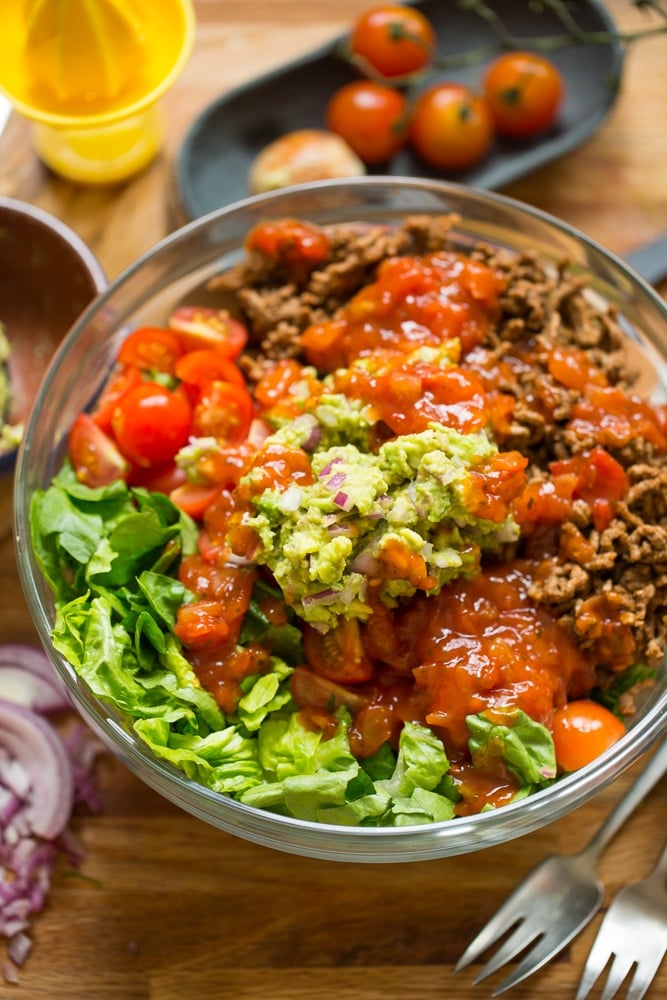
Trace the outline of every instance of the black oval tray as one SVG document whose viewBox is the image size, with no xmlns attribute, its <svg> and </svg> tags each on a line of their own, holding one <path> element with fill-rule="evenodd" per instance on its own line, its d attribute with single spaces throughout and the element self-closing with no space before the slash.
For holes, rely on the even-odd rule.
<svg viewBox="0 0 667 1000">
<path fill-rule="evenodd" d="M 175 164 L 177 191 L 183 212 L 192 220 L 248 195 L 247 178 L 252 160 L 265 145 L 282 134 L 298 128 L 323 127 L 326 103 L 336 88 L 357 77 L 355 70 L 335 54 L 341 38 L 321 49 L 218 98 L 201 113 L 187 132 Z M 432 172 L 406 148 L 376 172 L 399 176 L 440 177 L 488 189 L 500 188 L 575 148 L 598 128 L 613 105 L 621 77 L 624 47 L 616 41 L 608 44 L 572 44 L 548 53 L 566 80 L 566 98 L 556 125 L 545 134 L 527 141 L 497 140 L 485 161 L 463 173 L 448 174 Z M 448 56 L 494 43 L 495 34 L 479 15 L 461 8 L 452 0 L 424 0 L 416 4 L 431 20 L 437 32 L 439 51 Z M 537 11 L 525 0 L 491 0 L 491 6 L 514 36 L 525 40 L 538 35 L 563 34 L 563 27 L 556 14 L 547 7 Z M 614 23 L 599 0 L 577 0 L 567 5 L 579 26 L 589 32 L 614 30 Z M 483 66 L 478 64 L 438 74 L 443 79 L 455 79 L 476 86 Z"/>
</svg>

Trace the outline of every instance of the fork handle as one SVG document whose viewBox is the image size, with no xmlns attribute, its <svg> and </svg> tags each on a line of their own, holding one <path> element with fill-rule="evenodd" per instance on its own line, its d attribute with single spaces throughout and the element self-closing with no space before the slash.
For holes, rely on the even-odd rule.
<svg viewBox="0 0 667 1000">
<path fill-rule="evenodd" d="M 664 741 L 646 765 L 637 778 L 616 805 L 585 848 L 580 853 L 587 856 L 590 861 L 595 861 L 636 808 L 667 771 L 667 741 Z"/>
</svg>

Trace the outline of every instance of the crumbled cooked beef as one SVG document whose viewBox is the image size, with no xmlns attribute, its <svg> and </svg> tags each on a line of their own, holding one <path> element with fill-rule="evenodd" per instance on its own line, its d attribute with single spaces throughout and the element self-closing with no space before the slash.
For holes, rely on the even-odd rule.
<svg viewBox="0 0 667 1000">
<path fill-rule="evenodd" d="M 560 527 L 561 556 L 547 559 L 530 592 L 533 600 L 548 607 L 584 648 L 600 650 L 602 679 L 632 646 L 636 657 L 652 664 L 662 658 L 667 644 L 667 458 L 654 443 L 639 435 L 610 452 L 626 471 L 631 486 L 604 530 L 595 527 L 588 504 L 575 499 L 567 520 Z M 487 368 L 500 372 L 494 385 L 514 399 L 508 431 L 500 446 L 521 451 L 530 461 L 530 479 L 548 479 L 550 462 L 589 451 L 598 443 L 593 430 L 573 425 L 570 419 L 581 393 L 559 382 L 550 371 L 549 358 L 553 345 L 580 350 L 604 376 L 607 384 L 629 390 L 637 377 L 629 368 L 622 330 L 615 309 L 600 306 L 565 260 L 551 265 L 530 251 L 517 254 L 480 243 L 466 251 L 504 274 L 506 281 L 499 318 L 480 345 Z M 457 217 L 409 216 L 400 227 L 341 225 L 326 228 L 330 241 L 329 260 L 307 273 L 291 274 L 284 265 L 255 252 L 209 285 L 235 297 L 235 305 L 250 330 L 250 347 L 240 362 L 252 382 L 273 359 L 300 356 L 300 336 L 307 327 L 332 316 L 358 290 L 373 279 L 382 260 L 398 254 L 419 254 L 450 248 Z M 625 709 L 631 710 L 636 692 L 625 695 Z M 474 350 L 463 366 L 479 363 Z"/>
</svg>

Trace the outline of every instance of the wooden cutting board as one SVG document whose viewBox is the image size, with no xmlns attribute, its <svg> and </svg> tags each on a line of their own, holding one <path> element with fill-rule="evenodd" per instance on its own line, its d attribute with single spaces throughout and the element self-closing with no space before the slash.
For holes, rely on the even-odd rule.
<svg viewBox="0 0 667 1000">
<path fill-rule="evenodd" d="M 74 825 L 87 853 L 77 872 L 61 862 L 55 873 L 48 906 L 34 921 L 34 950 L 15 986 L 0 986 L 0 1000 L 180 1000 L 204 997 L 252 1000 L 442 1000 L 480 1000 L 490 995 L 490 985 L 470 986 L 475 969 L 454 976 L 451 968 L 469 940 L 524 874 L 550 852 L 579 850 L 630 781 L 637 767 L 585 806 L 543 830 L 506 845 L 461 857 L 408 865 L 346 865 L 296 857 L 237 840 L 194 819 L 149 790 L 113 758 L 102 759 L 99 774 L 104 802 L 103 815 L 78 817 Z M 208 102 L 234 86 L 283 63 L 340 33 L 368 4 L 360 0 L 197 0 L 198 30 L 194 55 L 181 79 L 165 99 L 170 131 L 164 155 L 132 182 L 109 189 L 82 188 L 49 175 L 32 153 L 29 124 L 14 116 L 0 144 L 0 194 L 24 198 L 61 216 L 94 248 L 110 278 L 174 227 L 179 219 L 172 174 L 174 157 L 187 127 Z M 663 107 L 667 88 L 667 40 L 664 36 L 629 49 L 621 93 L 609 119 L 582 147 L 510 186 L 506 192 L 554 213 L 621 254 L 667 230 L 667 124 Z M 667 782 L 663 781 L 615 840 L 599 867 L 610 897 L 624 882 L 645 876 L 658 854 L 667 826 Z M 35 641 L 35 634 L 18 581 L 11 530 L 11 480 L 0 482 L 0 642 Z M 573 997 L 599 917 L 558 960 L 511 994 L 519 1000 Z M 643 19 L 628 0 L 611 0 L 606 4 L 620 26 L 634 31 Z M 667 965 L 648 994 L 650 999 L 667 998 Z"/>
</svg>

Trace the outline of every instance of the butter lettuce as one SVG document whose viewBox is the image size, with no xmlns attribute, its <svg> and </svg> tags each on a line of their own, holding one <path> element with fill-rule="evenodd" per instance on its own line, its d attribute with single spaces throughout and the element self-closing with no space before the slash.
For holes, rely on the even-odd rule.
<svg viewBox="0 0 667 1000">
<path fill-rule="evenodd" d="M 530 718 L 526 713 L 515 707 L 497 707 L 492 710 L 467 717 L 466 724 L 471 734 L 469 747 L 474 765 L 481 770 L 493 773 L 494 767 L 501 760 L 521 786 L 542 786 L 552 782 L 556 778 L 557 768 L 553 738 L 546 727 Z"/>
</svg>

